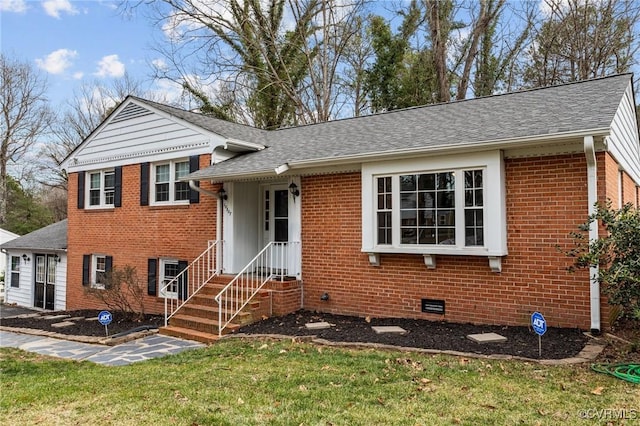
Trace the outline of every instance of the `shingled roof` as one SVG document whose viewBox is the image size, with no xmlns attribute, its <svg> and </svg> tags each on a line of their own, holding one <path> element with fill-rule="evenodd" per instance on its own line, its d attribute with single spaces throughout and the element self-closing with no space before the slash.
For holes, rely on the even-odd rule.
<svg viewBox="0 0 640 426">
<path fill-rule="evenodd" d="M 52 224 L 10 241 L 1 245 L 0 248 L 8 250 L 18 249 L 27 250 L 67 250 L 67 218 L 62 221 Z"/>
<path fill-rule="evenodd" d="M 229 125 L 219 131 L 225 136 L 264 144 L 266 149 L 241 155 L 190 174 L 191 179 L 218 179 L 264 173 L 275 174 L 274 169 L 284 164 L 309 163 L 315 161 L 325 163 L 354 160 L 365 157 L 392 155 L 400 152 L 415 153 L 439 149 L 469 148 L 501 142 L 515 144 L 535 138 L 569 135 L 581 132 L 604 133 L 608 131 L 621 100 L 631 81 L 631 73 L 562 85 L 472 99 L 399 110 L 367 116 L 270 131 L 258 130 L 247 126 Z M 214 127 L 207 127 L 203 122 L 202 127 L 218 132 Z M 195 114 L 205 121 L 212 119 Z M 196 119 L 190 115 L 185 120 Z"/>
</svg>

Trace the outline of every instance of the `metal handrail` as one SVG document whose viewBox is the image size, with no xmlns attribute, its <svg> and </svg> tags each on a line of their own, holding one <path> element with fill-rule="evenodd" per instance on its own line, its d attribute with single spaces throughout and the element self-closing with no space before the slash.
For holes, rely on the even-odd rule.
<svg viewBox="0 0 640 426">
<path fill-rule="evenodd" d="M 220 274 L 217 263 L 217 252 L 219 249 L 219 240 L 209 241 L 207 249 L 202 253 L 182 271 L 160 290 L 160 295 L 164 295 L 165 305 L 165 326 L 167 326 L 170 318 L 201 289 L 216 276 Z M 182 291 L 178 292 L 187 297 L 181 298 L 167 297 L 167 289 L 175 285 Z"/>
<path fill-rule="evenodd" d="M 300 242 L 270 242 L 216 295 L 215 300 L 218 304 L 219 310 L 218 332 L 221 337 L 223 331 L 251 300 L 264 286 L 267 282 L 279 277 L 282 282 L 287 277 L 294 277 L 300 280 Z"/>
</svg>

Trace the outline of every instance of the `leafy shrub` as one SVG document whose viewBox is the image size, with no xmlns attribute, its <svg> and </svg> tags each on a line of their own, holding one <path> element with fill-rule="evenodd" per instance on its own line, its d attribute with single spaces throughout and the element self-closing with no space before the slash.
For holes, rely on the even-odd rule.
<svg viewBox="0 0 640 426">
<path fill-rule="evenodd" d="M 130 318 L 136 320 L 140 320 L 144 319 L 144 304 L 143 300 L 145 293 L 145 288 L 137 275 L 136 268 L 125 264 L 123 268 L 114 268 L 106 274 L 105 281 L 105 285 L 103 289 L 99 288 L 87 287 L 85 291 L 102 302 L 108 309 L 121 312 Z"/>
</svg>

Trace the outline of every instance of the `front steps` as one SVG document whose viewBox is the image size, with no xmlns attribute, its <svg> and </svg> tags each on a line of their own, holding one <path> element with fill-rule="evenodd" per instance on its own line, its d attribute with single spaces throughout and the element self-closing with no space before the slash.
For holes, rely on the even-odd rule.
<svg viewBox="0 0 640 426">
<path fill-rule="evenodd" d="M 218 276 L 208 283 L 175 314 L 169 320 L 168 326 L 159 328 L 160 334 L 196 341 L 208 344 L 212 343 L 219 339 L 218 328 L 219 309 L 214 297 L 234 278 L 230 276 Z M 270 315 L 271 308 L 270 303 L 269 291 L 261 290 L 235 319 L 223 330 L 223 334 L 233 333 L 242 326 L 259 320 Z"/>
</svg>

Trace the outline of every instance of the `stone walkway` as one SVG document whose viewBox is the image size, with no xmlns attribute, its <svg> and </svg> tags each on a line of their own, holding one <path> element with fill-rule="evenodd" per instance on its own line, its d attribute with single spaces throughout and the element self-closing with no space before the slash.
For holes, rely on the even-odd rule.
<svg viewBox="0 0 640 426">
<path fill-rule="evenodd" d="M 204 347 L 201 343 L 156 334 L 113 346 L 108 346 L 53 338 L 34 335 L 30 335 L 0 330 L 0 347 L 12 347 L 39 354 L 80 361 L 84 360 L 107 366 L 120 366 L 182 352 L 186 350 Z"/>
</svg>

